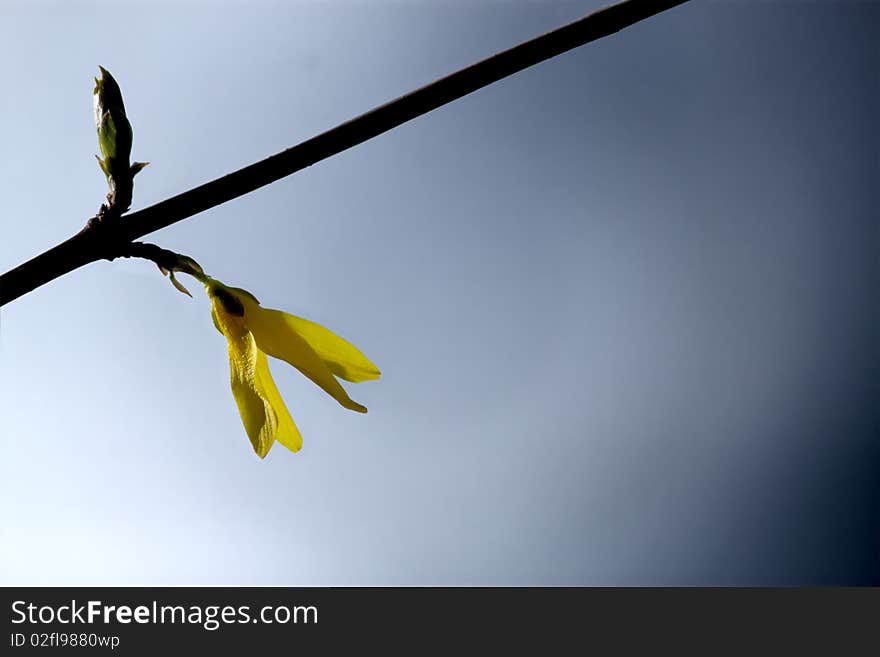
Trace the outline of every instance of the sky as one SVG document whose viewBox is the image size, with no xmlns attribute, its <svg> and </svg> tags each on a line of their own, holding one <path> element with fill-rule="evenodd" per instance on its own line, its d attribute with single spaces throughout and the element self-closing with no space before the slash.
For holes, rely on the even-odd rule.
<svg viewBox="0 0 880 657">
<path fill-rule="evenodd" d="M 382 370 L 381 380 L 346 386 L 369 414 L 348 412 L 285 363 L 271 361 L 273 376 L 304 437 L 296 455 L 277 444 L 263 461 L 253 453 L 230 392 L 225 340 L 212 326 L 207 298 L 192 280 L 193 299 L 180 295 L 148 260 L 101 261 L 57 279 L 0 309 L 0 585 L 781 585 L 880 584 L 880 455 L 877 177 L 878 173 L 878 6 L 867 2 L 780 2 L 692 2 L 503 80 L 279 182 L 151 235 L 147 240 L 194 258 L 216 279 L 250 290 L 263 304 L 318 321 L 358 345 Z M 227 2 L 24 3 L 0 1 L 0 120 L 1 271 L 7 270 L 76 232 L 101 203 L 107 187 L 97 164 L 91 92 L 99 64 L 118 79 L 134 129 L 133 159 L 152 163 L 135 181 L 135 210 L 282 150 L 451 71 L 601 7 L 603 2 Z"/>
</svg>

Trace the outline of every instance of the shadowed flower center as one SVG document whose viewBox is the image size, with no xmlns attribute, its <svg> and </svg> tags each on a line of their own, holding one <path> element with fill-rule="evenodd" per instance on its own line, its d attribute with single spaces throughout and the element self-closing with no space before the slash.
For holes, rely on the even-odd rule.
<svg viewBox="0 0 880 657">
<path fill-rule="evenodd" d="M 244 308 L 241 302 L 232 294 L 226 290 L 220 287 L 217 287 L 212 290 L 212 295 L 219 300 L 226 312 L 237 317 L 244 317 Z"/>
</svg>

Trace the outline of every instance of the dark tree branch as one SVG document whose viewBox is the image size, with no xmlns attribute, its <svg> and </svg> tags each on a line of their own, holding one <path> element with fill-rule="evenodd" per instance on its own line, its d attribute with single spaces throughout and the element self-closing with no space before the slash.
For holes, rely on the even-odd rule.
<svg viewBox="0 0 880 657">
<path fill-rule="evenodd" d="M 14 269 L 0 276 L 0 307 L 46 283 L 90 262 L 121 255 L 126 243 L 262 187 L 381 134 L 410 120 L 538 63 L 615 32 L 683 3 L 688 0 L 626 0 L 590 14 L 574 22 L 497 54 L 431 83 L 284 151 L 256 163 L 146 208 L 124 216 L 120 221 L 111 223 L 91 221 L 77 235 Z"/>
</svg>

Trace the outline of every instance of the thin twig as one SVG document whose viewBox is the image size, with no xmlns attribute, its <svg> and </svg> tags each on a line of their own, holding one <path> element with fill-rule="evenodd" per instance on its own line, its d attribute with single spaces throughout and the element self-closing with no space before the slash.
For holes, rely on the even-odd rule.
<svg viewBox="0 0 880 657">
<path fill-rule="evenodd" d="M 155 263 L 161 270 L 168 271 L 172 271 L 179 260 L 179 255 L 176 253 L 158 246 L 154 244 L 142 242 L 131 242 L 123 247 L 117 257 L 132 258 L 140 258 L 149 260 Z"/>
<path fill-rule="evenodd" d="M 410 120 L 538 63 L 615 32 L 683 3 L 688 0 L 627 0 L 599 10 L 569 24 L 497 54 L 431 83 L 284 151 L 256 163 L 146 208 L 124 216 L 120 222 L 105 231 L 102 223 L 91 222 L 77 235 L 14 269 L 0 276 L 0 306 L 66 273 L 95 260 L 115 257 L 126 243 L 262 187 L 381 134 Z"/>
</svg>

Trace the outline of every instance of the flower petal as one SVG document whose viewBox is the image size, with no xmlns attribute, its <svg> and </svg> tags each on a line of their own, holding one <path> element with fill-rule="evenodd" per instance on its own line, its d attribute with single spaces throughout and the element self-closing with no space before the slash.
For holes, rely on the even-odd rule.
<svg viewBox="0 0 880 657">
<path fill-rule="evenodd" d="M 322 359 L 301 335 L 286 320 L 286 313 L 276 310 L 263 308 L 245 298 L 239 298 L 245 308 L 245 317 L 248 327 L 252 333 L 260 350 L 271 356 L 284 360 L 295 367 L 345 407 L 363 413 L 367 412 L 366 408 L 351 399 Z"/>
<path fill-rule="evenodd" d="M 281 313 L 285 322 L 297 333 L 302 337 L 324 362 L 333 374 L 347 381 L 354 382 L 376 379 L 380 378 L 380 371 L 360 350 L 350 343 L 321 325 L 306 319 L 286 313 Z"/>
<path fill-rule="evenodd" d="M 278 426 L 278 419 L 266 394 L 264 385 L 257 373 L 257 363 L 259 351 L 251 333 L 247 332 L 234 339 L 227 334 L 231 377 L 231 387 L 243 424 L 255 451 L 261 458 L 265 457 L 273 444 Z"/>
<path fill-rule="evenodd" d="M 274 411 L 277 421 L 277 427 L 274 438 L 293 452 L 299 451 L 302 446 L 302 437 L 289 412 L 275 384 L 270 372 L 266 355 L 258 348 L 256 363 L 256 373 L 257 389 L 261 388 L 270 408 Z"/>
</svg>

